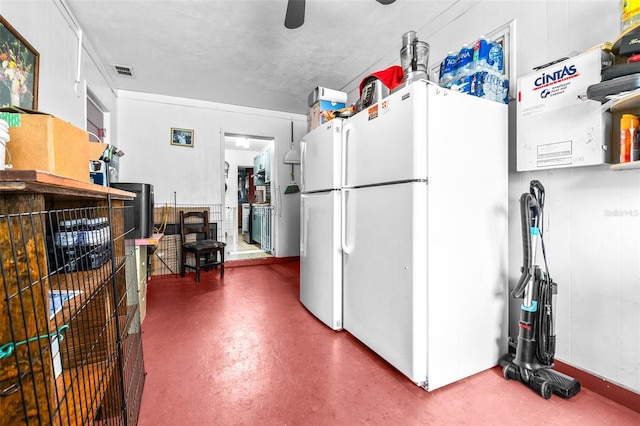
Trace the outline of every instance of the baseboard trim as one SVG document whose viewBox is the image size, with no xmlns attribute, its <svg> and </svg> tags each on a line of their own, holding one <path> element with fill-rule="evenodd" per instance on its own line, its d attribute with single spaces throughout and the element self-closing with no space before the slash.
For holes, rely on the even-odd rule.
<svg viewBox="0 0 640 426">
<path fill-rule="evenodd" d="M 640 394 L 634 392 L 587 372 L 560 361 L 556 359 L 554 369 L 575 378 L 580 381 L 582 387 L 586 388 L 603 396 L 632 410 L 640 413 Z"/>
<path fill-rule="evenodd" d="M 251 259 L 225 260 L 225 269 L 228 268 L 250 266 L 267 265 L 296 262 L 300 260 L 299 256 L 292 256 L 288 257 L 270 257 Z"/>
</svg>

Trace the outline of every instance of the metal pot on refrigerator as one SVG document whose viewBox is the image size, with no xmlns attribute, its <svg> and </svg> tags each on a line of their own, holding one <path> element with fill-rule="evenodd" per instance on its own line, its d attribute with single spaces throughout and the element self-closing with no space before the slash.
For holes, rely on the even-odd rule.
<svg viewBox="0 0 640 426">
<path fill-rule="evenodd" d="M 374 76 L 368 76 L 363 82 L 361 96 L 356 103 L 356 113 L 376 103 L 390 94 L 389 88 L 378 78 Z"/>
</svg>

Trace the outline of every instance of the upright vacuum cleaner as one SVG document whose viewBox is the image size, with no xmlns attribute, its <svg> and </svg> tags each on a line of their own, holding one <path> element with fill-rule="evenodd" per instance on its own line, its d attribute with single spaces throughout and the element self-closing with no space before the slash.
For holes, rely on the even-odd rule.
<svg viewBox="0 0 640 426">
<path fill-rule="evenodd" d="M 547 265 L 543 234 L 544 186 L 538 181 L 533 179 L 530 183 L 529 193 L 524 193 L 520 198 L 520 205 L 523 243 L 523 261 L 522 274 L 517 284 L 511 293 L 512 297 L 522 300 L 519 323 L 519 329 L 515 355 L 512 359 L 503 363 L 503 374 L 505 379 L 518 380 L 540 394 L 545 399 L 550 399 L 553 393 L 568 399 L 579 392 L 580 384 L 578 380 L 553 370 L 556 341 L 553 312 L 558 285 L 551 279 Z M 538 241 L 541 245 L 544 268 L 535 263 L 538 250 Z"/>
</svg>

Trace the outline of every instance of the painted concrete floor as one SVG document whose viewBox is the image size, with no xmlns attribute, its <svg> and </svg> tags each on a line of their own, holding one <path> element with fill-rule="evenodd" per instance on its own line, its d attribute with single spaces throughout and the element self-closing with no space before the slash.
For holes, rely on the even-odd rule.
<svg viewBox="0 0 640 426">
<path fill-rule="evenodd" d="M 143 345 L 147 375 L 139 421 L 140 425 L 449 425 L 640 425 L 640 414 L 584 388 L 573 398 L 566 400 L 555 396 L 546 401 L 521 384 L 503 379 L 501 368 L 496 367 L 432 392 L 426 392 L 415 385 L 347 332 L 334 332 L 315 319 L 299 302 L 299 262 L 225 268 L 225 278 L 219 279 L 217 271 L 203 274 L 200 283 L 195 283 L 192 273 L 183 278 L 173 276 L 155 277 L 149 282 L 147 315 L 143 325 Z"/>
</svg>

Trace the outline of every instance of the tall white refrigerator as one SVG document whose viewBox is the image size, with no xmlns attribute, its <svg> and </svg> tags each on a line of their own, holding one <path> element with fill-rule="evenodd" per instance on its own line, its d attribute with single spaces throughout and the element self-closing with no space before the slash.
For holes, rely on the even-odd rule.
<svg viewBox="0 0 640 426">
<path fill-rule="evenodd" d="M 508 203 L 507 106 L 442 88 L 420 80 L 401 89 L 344 122 L 343 127 L 341 204 L 343 264 L 343 328 L 349 332 L 417 384 L 428 390 L 433 390 L 496 365 L 507 350 L 507 249 Z"/>
<path fill-rule="evenodd" d="M 325 324 L 335 330 L 342 330 L 342 261 L 341 238 L 341 183 L 342 119 L 335 119 L 327 123 L 321 125 L 302 138 L 301 143 L 301 227 L 300 266 L 300 300 L 309 311 Z"/>
</svg>

